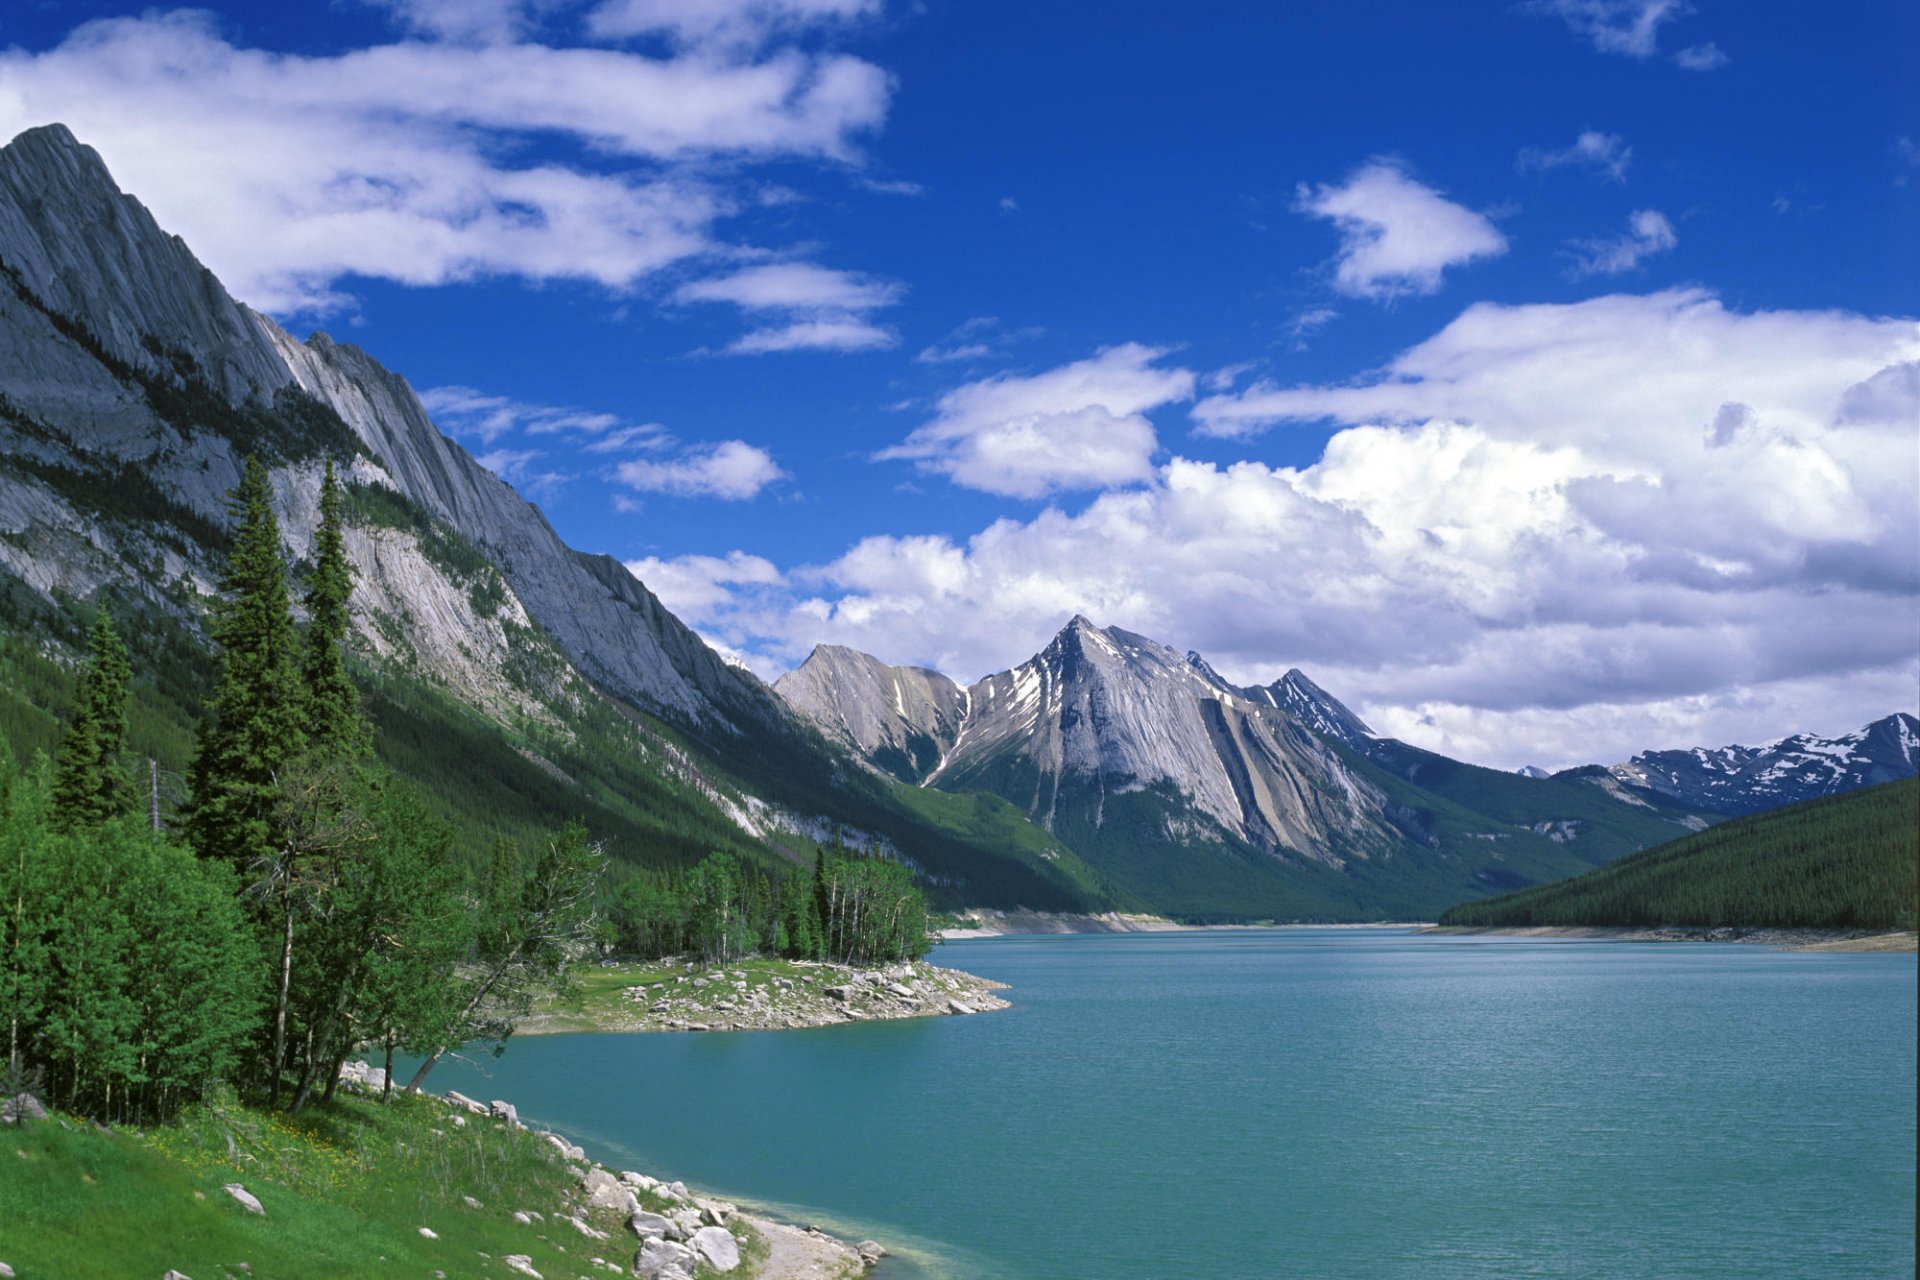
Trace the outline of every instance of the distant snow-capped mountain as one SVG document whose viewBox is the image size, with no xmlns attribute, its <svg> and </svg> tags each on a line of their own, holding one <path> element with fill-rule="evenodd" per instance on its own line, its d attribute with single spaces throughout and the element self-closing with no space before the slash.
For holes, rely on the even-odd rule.
<svg viewBox="0 0 1920 1280">
<path fill-rule="evenodd" d="M 1627 786 L 1665 796 L 1707 811 L 1736 817 L 1914 775 L 1920 768 L 1920 721 L 1908 713 L 1895 713 L 1835 739 L 1802 732 L 1758 747 L 1737 746 L 1647 751 L 1609 769 L 1612 776 Z"/>
</svg>

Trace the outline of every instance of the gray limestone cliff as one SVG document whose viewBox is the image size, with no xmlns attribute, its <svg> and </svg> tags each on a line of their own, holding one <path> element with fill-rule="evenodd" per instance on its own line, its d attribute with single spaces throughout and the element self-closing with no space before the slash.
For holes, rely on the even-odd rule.
<svg viewBox="0 0 1920 1280">
<path fill-rule="evenodd" d="M 216 525 L 248 444 L 276 451 L 275 482 L 292 551 L 301 555 L 317 495 L 321 452 L 237 438 L 222 424 L 330 409 L 358 443 L 350 480 L 392 490 L 487 555 L 503 576 L 521 625 L 531 620 L 578 671 L 622 697 L 673 719 L 720 729 L 786 712 L 755 677 L 723 661 L 616 561 L 566 548 L 539 511 L 435 427 L 409 384 L 362 351 L 318 332 L 304 342 L 230 296 L 180 239 L 166 234 L 137 200 L 119 191 L 97 154 L 58 124 L 26 131 L 0 151 L 0 250 L 9 278 L 0 290 L 0 378 L 13 467 L 0 502 L 0 565 L 42 591 L 60 589 L 82 598 L 135 562 L 151 565 L 161 583 L 182 579 L 209 588 L 209 558 L 131 527 L 105 527 L 64 492 L 60 478 L 134 469 L 178 509 Z M 387 605 L 440 604 L 430 565 L 408 564 L 392 539 L 362 538 L 355 543 L 362 577 L 383 586 Z M 439 614 L 412 639 L 458 659 L 446 641 L 450 630 L 488 631 L 488 618 Z M 364 610 L 358 622 L 376 651 L 385 643 Z M 484 681 L 484 655 L 474 655 L 468 676 Z"/>
</svg>

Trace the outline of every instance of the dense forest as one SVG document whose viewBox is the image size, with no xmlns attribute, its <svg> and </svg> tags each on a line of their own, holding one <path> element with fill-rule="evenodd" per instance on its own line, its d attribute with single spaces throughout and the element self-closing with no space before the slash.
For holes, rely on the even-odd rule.
<svg viewBox="0 0 1920 1280">
<path fill-rule="evenodd" d="M 690 870 L 639 874 L 610 886 L 603 854 L 580 824 L 497 836 L 483 854 L 458 847 L 455 828 L 375 754 L 377 727 L 345 663 L 353 578 L 341 535 L 347 498 L 328 467 L 313 560 L 298 582 L 306 624 L 299 627 L 265 466 L 252 459 L 231 498 L 229 553 L 210 628 L 215 643 L 186 780 L 189 793 L 170 824 L 131 746 L 132 667 L 128 646 L 105 603 L 96 609 L 71 708 L 54 748 L 18 761 L 0 738 L 0 1098 L 31 1092 L 72 1113 L 141 1124 L 165 1118 L 224 1080 L 249 1098 L 296 1112 L 331 1093 L 345 1057 L 367 1048 L 422 1056 L 416 1088 L 446 1049 L 474 1042 L 502 1045 L 536 999 L 567 990 L 572 967 L 612 948 L 647 956 L 692 953 L 725 962 L 756 951 L 860 963 L 922 955 L 927 945 L 925 900 L 902 864 L 823 849 L 812 868 L 775 876 L 720 851 Z"/>
<path fill-rule="evenodd" d="M 1920 885 L 1920 779 L 1906 779 L 1733 821 L 1626 858 L 1580 877 L 1452 908 L 1441 917 L 1441 924 L 1468 926 L 1681 926 L 1757 928 L 1914 929 Z"/>
</svg>

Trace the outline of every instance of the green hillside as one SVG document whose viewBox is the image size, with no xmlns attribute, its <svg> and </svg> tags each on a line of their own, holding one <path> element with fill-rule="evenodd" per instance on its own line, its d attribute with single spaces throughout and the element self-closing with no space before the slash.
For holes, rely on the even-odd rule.
<svg viewBox="0 0 1920 1280">
<path fill-rule="evenodd" d="M 766 867 L 812 864 L 814 840 L 783 832 L 755 838 L 729 820 L 705 789 L 660 762 L 665 751 L 677 751 L 704 776 L 828 824 L 884 833 L 920 869 L 929 894 L 941 905 L 1020 906 L 1044 910 L 1102 910 L 1123 904 L 1071 853 L 998 801 L 979 806 L 959 797 L 934 797 L 859 769 L 809 728 L 798 723 L 706 742 L 596 693 L 553 704 L 557 722 L 504 724 L 479 713 L 409 664 L 357 664 L 356 673 L 383 762 L 418 786 L 474 859 L 482 858 L 497 834 L 524 839 L 576 818 L 611 854 L 616 881 L 622 867 L 689 867 L 713 850 L 728 850 Z M 49 603 L 17 580 L 0 572 L 0 735 L 22 761 L 58 744 L 93 603 Z M 157 760 L 163 811 L 184 796 L 184 776 L 212 663 L 197 637 L 168 615 L 125 599 L 110 605 L 134 655 L 129 754 Z"/>
<path fill-rule="evenodd" d="M 1914 929 L 1920 886 L 1920 779 L 1906 779 L 1730 822 L 1629 857 L 1575 879 L 1452 908 L 1441 917 L 1441 924 L 1471 926 L 1656 926 Z"/>
</svg>

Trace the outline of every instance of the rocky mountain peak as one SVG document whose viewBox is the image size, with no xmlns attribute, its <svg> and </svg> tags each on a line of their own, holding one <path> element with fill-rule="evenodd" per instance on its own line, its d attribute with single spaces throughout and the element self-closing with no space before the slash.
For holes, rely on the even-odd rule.
<svg viewBox="0 0 1920 1280">
<path fill-rule="evenodd" d="M 0 150 L 0 254 L 23 286 L 53 310 L 83 323 L 105 350 L 125 364 L 142 369 L 165 369 L 171 351 L 191 355 L 204 378 L 234 402 L 269 397 L 289 381 L 287 370 L 274 358 L 266 319 L 235 302 L 178 237 L 167 234 L 138 200 L 120 191 L 97 151 L 79 142 L 65 125 L 52 124 L 26 130 Z"/>
</svg>

